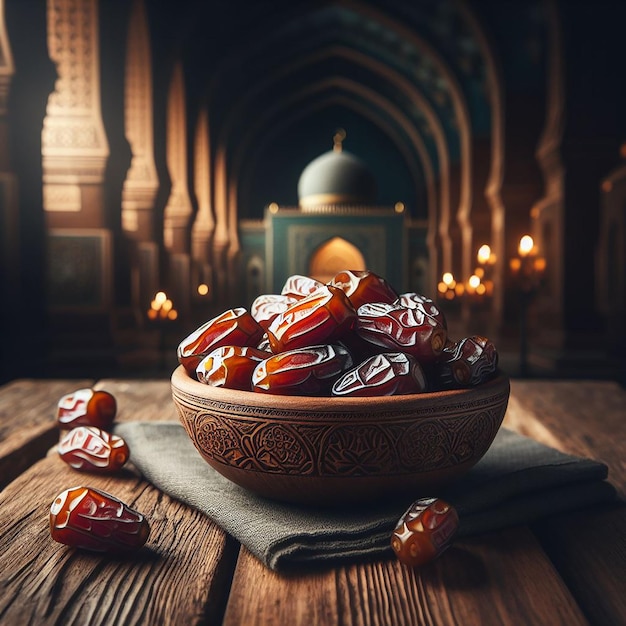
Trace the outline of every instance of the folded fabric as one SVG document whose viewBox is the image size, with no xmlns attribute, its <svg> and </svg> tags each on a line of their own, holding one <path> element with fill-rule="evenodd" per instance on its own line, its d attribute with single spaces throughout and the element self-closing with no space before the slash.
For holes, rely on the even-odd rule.
<svg viewBox="0 0 626 626">
<path fill-rule="evenodd" d="M 615 489 L 605 480 L 608 472 L 607 466 L 593 460 L 568 455 L 501 427 L 490 449 L 479 463 L 451 486 L 436 494 L 407 494 L 406 499 L 372 503 L 365 506 L 334 510 L 282 503 L 257 496 L 226 479 L 204 461 L 179 423 L 162 423 L 129 422 L 117 425 L 114 431 L 127 441 L 131 451 L 131 461 L 147 480 L 169 495 L 202 511 L 241 543 L 270 568 L 280 570 L 321 562 L 335 562 L 390 555 L 390 534 L 406 508 L 418 497 L 435 496 L 443 498 L 456 507 L 460 518 L 459 537 L 531 522 L 549 515 L 565 512 L 615 498 Z"/>
</svg>

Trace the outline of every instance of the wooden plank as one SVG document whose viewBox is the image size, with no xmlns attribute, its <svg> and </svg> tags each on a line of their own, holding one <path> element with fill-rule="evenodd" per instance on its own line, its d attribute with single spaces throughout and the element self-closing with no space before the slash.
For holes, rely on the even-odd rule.
<svg viewBox="0 0 626 626">
<path fill-rule="evenodd" d="M 291 575 L 280 575 L 267 569 L 244 548 L 241 552 L 224 620 L 225 626 L 311 625 L 340 624 L 362 625 L 389 624 L 421 624 L 426 625 L 455 624 L 542 625 L 547 623 L 570 626 L 587 623 L 579 608 L 530 532 L 524 527 L 460 541 L 437 560 L 420 569 L 407 568 L 394 559 Z"/>
<path fill-rule="evenodd" d="M 626 506 L 623 501 L 626 491 L 626 391 L 615 383 L 608 381 L 512 381 L 511 399 L 504 424 L 518 431 L 563 451 L 597 459 L 609 465 L 609 481 L 617 488 L 621 501 L 614 506 L 607 506 L 554 517 L 533 526 L 533 530 L 592 624 L 600 625 L 626 623 L 626 595 L 624 591 L 624 573 L 626 569 Z"/>
<path fill-rule="evenodd" d="M 513 380 L 511 384 L 511 398 L 504 425 L 563 451 L 600 460 L 608 465 L 610 480 L 618 490 L 621 497 L 626 499 L 626 467 L 623 462 L 626 457 L 626 391 L 615 382 L 607 381 L 533 381 Z"/>
<path fill-rule="evenodd" d="M 584 511 L 552 518 L 541 524 L 534 525 L 533 529 L 568 586 L 573 591 L 581 608 L 593 625 L 626 624 L 626 504 L 622 502 L 594 511 Z"/>
<path fill-rule="evenodd" d="M 62 396 L 82 387 L 88 387 L 94 382 L 89 380 L 40 380 L 20 379 L 0 387 L 0 489 L 4 488 L 7 484 L 37 460 L 45 456 L 46 452 L 58 439 L 58 430 L 56 424 L 56 409 L 58 401 Z"/>
<path fill-rule="evenodd" d="M 78 473 L 64 464 L 57 455 L 52 454 L 36 464 L 9 485 L 0 495 L 0 624 L 88 624 L 92 625 L 137 624 L 191 624 L 220 623 L 237 557 L 238 545 L 205 516 L 169 498 L 127 470 L 115 478 Z M 108 491 L 146 515 L 152 525 L 148 544 L 138 554 L 115 558 L 78 551 L 53 541 L 49 534 L 49 507 L 56 496 L 64 489 L 79 484 L 84 484 Z"/>
</svg>

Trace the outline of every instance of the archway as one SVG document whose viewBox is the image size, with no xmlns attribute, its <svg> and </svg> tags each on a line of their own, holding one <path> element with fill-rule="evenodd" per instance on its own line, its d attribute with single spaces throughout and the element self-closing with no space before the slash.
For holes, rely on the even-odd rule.
<svg viewBox="0 0 626 626">
<path fill-rule="evenodd" d="M 309 264 L 309 268 L 308 275 L 324 283 L 328 282 L 339 272 L 346 269 L 355 270 L 363 270 L 367 269 L 365 259 L 358 248 L 346 240 L 340 237 L 335 237 L 322 244 L 312 255 Z"/>
</svg>

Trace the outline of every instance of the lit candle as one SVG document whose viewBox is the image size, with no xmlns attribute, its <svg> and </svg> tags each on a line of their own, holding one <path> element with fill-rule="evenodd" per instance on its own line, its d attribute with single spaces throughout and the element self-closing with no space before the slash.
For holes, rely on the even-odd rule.
<svg viewBox="0 0 626 626">
<path fill-rule="evenodd" d="M 518 250 L 520 256 L 525 257 L 529 255 L 532 251 L 534 247 L 534 241 L 530 235 L 524 235 L 520 240 Z"/>
<path fill-rule="evenodd" d="M 491 255 L 491 250 L 489 245 L 485 244 L 479 248 L 477 255 L 477 259 L 480 264 L 485 264 L 489 262 Z"/>
</svg>

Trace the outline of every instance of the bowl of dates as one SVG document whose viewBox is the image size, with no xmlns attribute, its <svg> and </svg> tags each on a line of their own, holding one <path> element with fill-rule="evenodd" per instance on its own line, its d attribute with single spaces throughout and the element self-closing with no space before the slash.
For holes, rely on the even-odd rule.
<svg viewBox="0 0 626 626">
<path fill-rule="evenodd" d="M 306 276 L 290 276 L 280 294 L 265 294 L 254 301 L 250 308 L 233 308 L 211 319 L 181 341 L 177 353 L 179 364 L 171 376 L 172 397 L 181 422 L 199 453 L 211 467 L 233 482 L 261 496 L 288 502 L 330 506 L 366 502 L 399 494 L 428 495 L 465 474 L 487 452 L 504 418 L 510 391 L 509 377 L 498 368 L 498 353 L 490 339 L 477 335 L 454 339 L 448 336 L 446 320 L 434 301 L 417 293 L 397 293 L 384 279 L 369 271 L 344 271 L 326 285 Z"/>
</svg>

